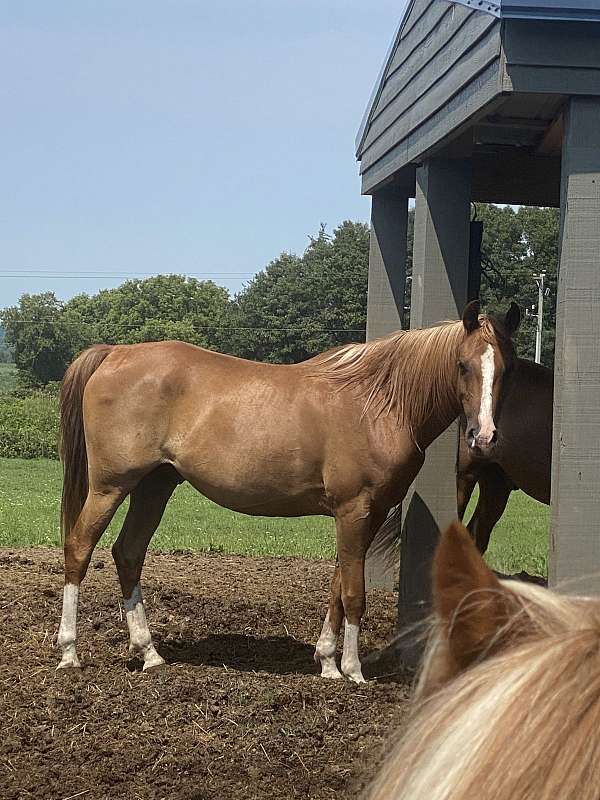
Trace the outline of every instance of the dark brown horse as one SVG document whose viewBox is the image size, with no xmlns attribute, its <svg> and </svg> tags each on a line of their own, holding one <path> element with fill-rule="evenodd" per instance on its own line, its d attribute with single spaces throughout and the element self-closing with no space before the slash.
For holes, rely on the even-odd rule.
<svg viewBox="0 0 600 800">
<path fill-rule="evenodd" d="M 516 367 L 507 384 L 502 405 L 497 416 L 497 424 L 500 432 L 497 445 L 492 452 L 484 457 L 475 449 L 470 447 L 462 436 L 459 441 L 457 480 L 457 501 L 459 518 L 462 520 L 475 485 L 479 482 L 479 498 L 468 527 L 481 553 L 487 549 L 492 529 L 503 514 L 511 492 L 515 489 L 520 489 L 540 502 L 550 504 L 553 402 L 553 373 L 549 368 L 518 358 Z M 461 420 L 462 431 L 466 431 L 467 424 L 464 416 Z"/>
<path fill-rule="evenodd" d="M 359 626 L 365 608 L 364 561 L 369 544 L 390 508 L 401 501 L 423 462 L 426 448 L 462 411 L 468 420 L 467 435 L 482 451 L 492 447 L 496 436 L 493 415 L 502 393 L 504 372 L 513 368 L 515 359 L 511 337 L 519 323 L 519 309 L 515 304 L 501 320 L 480 316 L 478 303 L 471 303 L 460 320 L 424 330 L 399 332 L 369 343 L 344 346 L 297 365 L 273 365 L 242 360 L 178 342 L 92 347 L 70 366 L 63 383 L 61 398 L 62 455 L 64 466 L 62 514 L 65 561 L 63 613 L 58 638 L 63 653 L 59 667 L 77 667 L 76 624 L 78 593 L 95 545 L 125 497 L 130 496 L 129 511 L 113 551 L 125 603 L 131 651 L 142 655 L 145 670 L 164 663 L 153 645 L 142 602 L 140 576 L 147 547 L 175 487 L 185 479 L 208 498 L 228 508 L 248 514 L 279 516 L 326 515 L 335 516 L 338 560 L 332 583 L 329 608 L 315 652 L 324 677 L 340 677 L 335 658 L 338 633 L 346 617 L 342 672 L 356 682 L 363 680 L 358 653 Z"/>
</svg>

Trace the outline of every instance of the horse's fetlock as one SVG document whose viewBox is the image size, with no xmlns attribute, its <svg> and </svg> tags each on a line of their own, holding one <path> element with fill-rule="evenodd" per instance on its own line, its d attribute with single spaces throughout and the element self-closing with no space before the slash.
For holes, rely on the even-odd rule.
<svg viewBox="0 0 600 800">
<path fill-rule="evenodd" d="M 324 640 L 319 639 L 316 646 L 315 651 L 318 658 L 329 658 L 335 655 L 337 648 L 337 642 L 331 638 Z"/>
</svg>

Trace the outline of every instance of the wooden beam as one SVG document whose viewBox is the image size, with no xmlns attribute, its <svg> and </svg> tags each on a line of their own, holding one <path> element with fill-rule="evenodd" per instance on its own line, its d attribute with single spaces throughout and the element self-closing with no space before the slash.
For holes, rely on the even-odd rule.
<svg viewBox="0 0 600 800">
<path fill-rule="evenodd" d="M 562 165 L 562 229 L 558 291 L 554 394 L 554 417 L 551 510 L 550 562 L 549 579 L 552 586 L 575 594 L 600 594 L 600 306 L 600 98 L 572 98 L 569 102 L 565 116 Z"/>
<path fill-rule="evenodd" d="M 390 189 L 374 193 L 372 200 L 367 311 L 367 341 L 380 337 L 400 328 L 404 304 L 407 240 L 408 208 L 408 197 Z"/>
<path fill-rule="evenodd" d="M 560 157 L 540 156 L 517 148 L 503 148 L 479 149 L 473 154 L 472 199 L 477 202 L 487 202 L 559 207 L 560 203 Z"/>
<path fill-rule="evenodd" d="M 560 155 L 562 151 L 562 145 L 564 130 L 564 123 L 562 112 L 552 123 L 548 128 L 537 150 L 538 154 L 543 155 Z"/>
<path fill-rule="evenodd" d="M 411 328 L 424 327 L 445 319 L 456 319 L 461 315 L 467 298 L 470 230 L 471 168 L 469 160 L 430 159 L 418 170 L 413 253 L 413 274 L 411 304 Z M 427 613 L 430 597 L 430 581 L 431 559 L 441 529 L 456 517 L 456 466 L 458 425 L 452 425 L 427 451 L 425 463 L 403 505 L 404 515 L 400 562 L 399 627 L 410 625 Z M 408 650 L 403 659 L 409 663 L 417 658 L 417 652 Z"/>
<path fill-rule="evenodd" d="M 401 322 L 405 299 L 405 288 L 408 216 L 408 195 L 391 188 L 373 194 L 372 200 L 367 311 L 367 341 L 395 331 L 402 327 Z M 393 590 L 398 573 L 398 557 L 392 556 L 386 560 L 376 547 L 368 552 L 365 567 L 365 580 L 367 589 L 375 587 Z"/>
</svg>

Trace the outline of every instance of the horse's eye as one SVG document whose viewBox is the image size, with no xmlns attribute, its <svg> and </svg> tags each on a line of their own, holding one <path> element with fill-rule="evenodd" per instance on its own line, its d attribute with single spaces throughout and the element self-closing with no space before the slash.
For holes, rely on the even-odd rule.
<svg viewBox="0 0 600 800">
<path fill-rule="evenodd" d="M 460 370 L 461 375 L 465 375 L 469 373 L 469 368 L 467 364 L 463 361 L 462 360 L 458 362 L 459 372 Z"/>
</svg>

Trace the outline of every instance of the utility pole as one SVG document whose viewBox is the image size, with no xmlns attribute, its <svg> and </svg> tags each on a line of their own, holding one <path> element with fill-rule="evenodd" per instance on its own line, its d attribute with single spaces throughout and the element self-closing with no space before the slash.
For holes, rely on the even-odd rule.
<svg viewBox="0 0 600 800">
<path fill-rule="evenodd" d="M 538 365 L 541 361 L 542 333 L 543 327 L 544 284 L 546 273 L 542 271 L 539 275 L 534 275 L 533 277 L 538 288 L 538 295 L 537 314 L 532 314 L 530 315 L 537 318 L 536 334 L 535 361 Z"/>
</svg>

